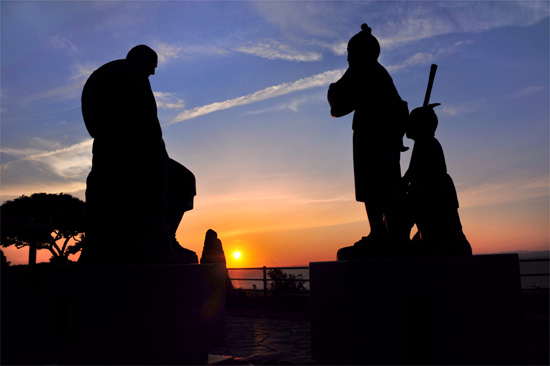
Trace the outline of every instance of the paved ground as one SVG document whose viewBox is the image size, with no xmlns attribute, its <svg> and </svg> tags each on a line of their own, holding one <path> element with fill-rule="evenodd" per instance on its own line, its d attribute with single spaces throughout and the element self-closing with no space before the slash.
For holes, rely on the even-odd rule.
<svg viewBox="0 0 550 366">
<path fill-rule="evenodd" d="M 310 322 L 301 320 L 286 320 L 245 317 L 226 317 L 226 345 L 210 350 L 209 353 L 220 355 L 233 356 L 236 363 L 257 365 L 280 364 L 301 365 L 314 364 L 311 354 L 310 333 Z"/>
<path fill-rule="evenodd" d="M 282 310 L 278 312 L 272 311 L 267 311 L 259 306 L 253 310 L 247 309 L 231 310 L 226 318 L 226 345 L 209 350 L 209 354 L 231 356 L 230 360 L 226 360 L 226 364 L 241 365 L 315 365 L 311 355 L 311 335 L 309 318 L 306 305 L 294 302 L 286 307 L 278 305 Z M 530 365 L 549 365 L 549 319 L 548 290 L 523 294 L 522 302 L 525 350 L 525 361 L 521 364 Z"/>
</svg>

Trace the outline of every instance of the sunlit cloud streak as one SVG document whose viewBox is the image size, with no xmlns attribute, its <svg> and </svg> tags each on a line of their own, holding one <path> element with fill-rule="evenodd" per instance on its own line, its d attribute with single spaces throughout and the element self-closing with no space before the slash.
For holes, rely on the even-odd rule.
<svg viewBox="0 0 550 366">
<path fill-rule="evenodd" d="M 155 100 L 156 98 L 156 103 L 158 108 L 171 109 L 182 109 L 185 107 L 185 103 L 183 99 L 179 98 L 171 93 L 161 92 L 154 92 Z"/>
<path fill-rule="evenodd" d="M 155 51 L 157 53 L 158 59 L 159 64 L 163 64 L 174 58 L 178 58 L 182 50 L 182 48 L 178 46 L 160 42 L 152 42 L 152 47 Z"/>
<path fill-rule="evenodd" d="M 313 95 L 308 95 L 297 98 L 295 98 L 288 102 L 279 104 L 272 107 L 269 107 L 258 110 L 249 111 L 244 114 L 246 115 L 256 115 L 265 113 L 285 111 L 286 110 L 290 110 L 294 112 L 298 112 L 301 106 L 308 103 L 320 101 L 327 97 L 323 94 L 317 94 Z"/>
<path fill-rule="evenodd" d="M 387 67 L 388 71 L 395 71 L 407 67 L 419 65 L 426 65 L 432 63 L 440 57 L 446 55 L 452 54 L 458 51 L 462 48 L 473 43 L 470 41 L 459 41 L 448 47 L 438 49 L 432 52 L 419 52 L 408 58 L 399 64 L 395 65 L 390 65 Z"/>
<path fill-rule="evenodd" d="M 348 40 L 337 40 L 339 41 L 331 42 L 331 43 L 319 41 L 315 42 L 315 44 L 319 46 L 329 50 L 329 51 L 338 56 L 342 56 L 347 54 L 347 48 Z"/>
<path fill-rule="evenodd" d="M 81 82 L 88 79 L 88 78 L 98 67 L 99 66 L 94 66 L 90 64 L 84 64 L 86 65 L 79 64 L 77 64 L 73 66 L 74 71 L 71 79 L 80 81 Z"/>
<path fill-rule="evenodd" d="M 44 141 L 36 141 L 37 147 L 17 149 L 9 148 L 1 148 L 1 153 L 17 158 L 0 165 L 0 172 L 2 176 L 2 200 L 7 199 L 34 192 L 56 193 L 61 192 L 75 192 L 85 189 L 85 177 L 90 172 L 92 157 L 92 140 L 90 139 L 67 147 L 59 147 L 59 143 Z"/>
<path fill-rule="evenodd" d="M 400 21 L 392 21 L 387 23 L 379 28 L 374 28 L 373 33 L 378 39 L 383 49 L 392 49 L 402 45 L 412 43 L 437 36 L 453 33 L 465 33 L 486 31 L 508 26 L 532 25 L 548 16 L 548 2 L 522 1 L 500 3 L 490 2 L 477 2 L 477 6 L 472 7 L 466 2 L 448 2 L 432 7 L 418 6 L 408 10 L 409 16 L 404 18 Z M 450 9 L 442 14 L 440 10 L 442 9 Z M 438 17 L 434 13 L 438 11 Z"/>
<path fill-rule="evenodd" d="M 511 179 L 501 183 L 486 183 L 462 190 L 457 186 L 459 198 L 461 208 L 470 208 L 474 207 L 498 205 L 508 202 L 517 202 L 531 200 L 547 199 L 549 179 L 548 175 L 536 177 Z"/>
<path fill-rule="evenodd" d="M 327 85 L 338 80 L 339 77 L 344 73 L 345 69 L 338 69 L 324 72 L 313 76 L 300 79 L 296 81 L 284 83 L 266 88 L 247 95 L 231 99 L 221 102 L 217 102 L 203 106 L 184 111 L 179 114 L 166 125 L 170 125 L 187 120 L 219 111 L 256 102 L 288 94 L 294 92 Z"/>
<path fill-rule="evenodd" d="M 273 60 L 277 59 L 289 61 L 307 62 L 316 61 L 320 61 L 322 58 L 322 54 L 315 52 L 311 52 L 294 49 L 287 45 L 274 40 L 267 41 L 248 46 L 242 46 L 237 48 L 236 51 Z"/>
<path fill-rule="evenodd" d="M 13 165 L 21 161 L 28 161 L 38 163 L 41 170 L 48 170 L 60 177 L 65 178 L 71 178 L 80 177 L 83 171 L 89 171 L 91 164 L 91 153 L 93 140 L 89 139 L 73 145 L 49 151 L 37 151 L 33 149 L 24 149 L 20 150 L 16 149 L 2 148 L 0 152 L 20 158 L 1 165 L 2 173 L 7 170 Z"/>
</svg>

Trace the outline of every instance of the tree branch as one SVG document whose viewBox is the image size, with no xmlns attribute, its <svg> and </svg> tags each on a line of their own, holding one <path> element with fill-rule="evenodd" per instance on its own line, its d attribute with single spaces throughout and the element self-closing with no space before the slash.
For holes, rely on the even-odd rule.
<svg viewBox="0 0 550 366">
<path fill-rule="evenodd" d="M 55 252 L 51 246 L 48 246 L 47 249 L 52 253 L 54 257 L 58 257 L 59 255 Z"/>
<path fill-rule="evenodd" d="M 52 244 L 48 247 L 51 248 L 52 248 L 52 251 L 54 247 L 57 251 L 59 253 L 55 255 L 58 256 L 62 256 L 62 252 L 60 248 L 58 246 L 55 241 L 51 240 L 53 241 L 49 243 Z"/>
<path fill-rule="evenodd" d="M 67 245 L 69 241 L 72 237 L 73 236 L 70 236 L 66 238 L 63 245 L 61 254 L 65 256 L 65 252 L 67 247 Z"/>
<path fill-rule="evenodd" d="M 62 236 L 60 233 L 60 230 L 54 230 L 53 233 L 55 233 L 54 242 L 55 242 L 63 237 Z"/>
</svg>

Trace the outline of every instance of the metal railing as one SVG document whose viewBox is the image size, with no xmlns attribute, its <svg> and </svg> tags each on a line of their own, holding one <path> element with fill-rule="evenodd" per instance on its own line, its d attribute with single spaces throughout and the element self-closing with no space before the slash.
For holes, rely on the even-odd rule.
<svg viewBox="0 0 550 366">
<path fill-rule="evenodd" d="M 231 275 L 229 276 L 232 281 L 249 281 L 262 282 L 264 288 L 260 289 L 246 289 L 253 291 L 263 291 L 264 295 L 267 295 L 268 289 L 268 283 L 275 281 L 269 278 L 268 277 L 269 270 L 279 269 L 282 270 L 309 270 L 309 267 L 306 266 L 302 267 L 270 267 L 265 266 L 261 267 L 237 268 L 228 268 L 229 271 L 243 270 L 246 271 L 248 270 L 261 271 L 262 275 L 262 278 L 233 278 Z M 521 273 L 519 278 L 538 277 L 549 277 L 550 273 L 546 272 L 542 272 L 540 273 Z M 534 259 L 520 259 L 518 263 L 539 262 L 549 262 L 550 258 L 538 258 Z M 294 279 L 293 281 L 305 283 L 310 281 L 309 278 L 305 279 Z M 536 289 L 522 289 L 523 291 L 527 291 L 536 290 Z M 305 292 L 309 292 L 307 289 Z"/>
<path fill-rule="evenodd" d="M 530 273 L 520 273 L 520 278 L 544 277 L 549 277 L 550 273 L 547 271 L 548 272 Z M 520 265 L 521 263 L 538 262 L 550 262 L 550 258 L 547 257 L 545 258 L 521 259 L 519 261 Z M 532 291 L 542 289 L 540 288 L 522 288 L 522 291 Z M 544 289 L 548 289 L 548 287 L 543 287 Z"/>
<path fill-rule="evenodd" d="M 262 278 L 234 278 L 229 275 L 231 281 L 261 281 L 263 284 L 263 289 L 246 289 L 253 291 L 263 291 L 265 297 L 267 296 L 268 286 L 268 282 L 273 282 L 273 280 L 268 277 L 269 270 L 273 270 L 277 269 L 284 270 L 309 270 L 309 267 L 306 266 L 302 267 L 268 267 L 264 266 L 262 267 L 238 268 L 228 268 L 228 271 L 237 270 L 249 270 L 262 271 Z M 309 282 L 309 278 L 307 279 L 300 279 L 291 280 L 298 282 Z"/>
</svg>

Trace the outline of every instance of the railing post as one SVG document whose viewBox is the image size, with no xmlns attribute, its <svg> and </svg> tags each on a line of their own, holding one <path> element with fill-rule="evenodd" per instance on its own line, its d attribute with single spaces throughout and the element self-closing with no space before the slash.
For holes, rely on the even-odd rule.
<svg viewBox="0 0 550 366">
<path fill-rule="evenodd" d="M 267 275 L 266 266 L 263 266 L 263 285 L 264 297 L 268 296 L 267 295 Z"/>
</svg>

